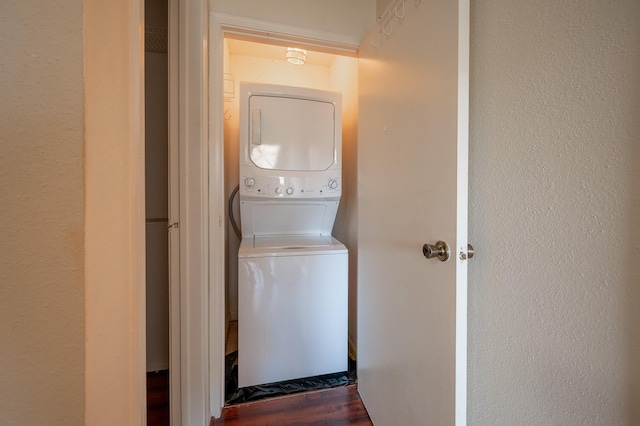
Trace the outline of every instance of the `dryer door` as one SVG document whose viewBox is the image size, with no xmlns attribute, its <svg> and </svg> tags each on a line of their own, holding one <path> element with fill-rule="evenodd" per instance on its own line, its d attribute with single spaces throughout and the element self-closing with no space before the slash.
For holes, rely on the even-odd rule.
<svg viewBox="0 0 640 426">
<path fill-rule="evenodd" d="M 330 102 L 298 98 L 263 95 L 251 95 L 249 103 L 249 158 L 259 168 L 271 170 L 298 171 L 319 171 L 326 170 L 332 166 L 336 159 L 335 122 L 335 105 Z"/>
</svg>

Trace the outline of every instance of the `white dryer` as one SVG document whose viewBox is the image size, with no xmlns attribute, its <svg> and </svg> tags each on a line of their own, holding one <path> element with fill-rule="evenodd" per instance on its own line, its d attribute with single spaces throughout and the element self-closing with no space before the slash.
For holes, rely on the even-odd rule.
<svg viewBox="0 0 640 426">
<path fill-rule="evenodd" d="M 348 365 L 347 308 L 348 292 L 348 252 L 346 247 L 331 235 L 341 195 L 341 99 L 339 94 L 300 88 L 249 83 L 240 83 L 240 210 L 243 236 L 238 254 L 239 317 L 238 322 L 238 386 L 243 387 L 345 371 Z"/>
</svg>

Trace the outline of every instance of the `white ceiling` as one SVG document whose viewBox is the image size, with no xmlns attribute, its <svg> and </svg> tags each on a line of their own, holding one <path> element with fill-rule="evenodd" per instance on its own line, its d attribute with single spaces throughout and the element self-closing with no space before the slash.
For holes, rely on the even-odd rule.
<svg viewBox="0 0 640 426">
<path fill-rule="evenodd" d="M 229 51 L 230 55 L 240 55 L 285 60 L 286 47 L 235 39 L 225 38 L 228 43 Z M 313 51 L 307 49 L 307 64 L 330 67 L 337 55 Z M 293 45 L 289 47 L 297 47 Z"/>
</svg>

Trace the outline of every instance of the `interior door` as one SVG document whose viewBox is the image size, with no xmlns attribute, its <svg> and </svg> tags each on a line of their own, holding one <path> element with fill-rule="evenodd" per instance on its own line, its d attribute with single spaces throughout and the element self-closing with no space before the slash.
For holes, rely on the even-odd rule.
<svg viewBox="0 0 640 426">
<path fill-rule="evenodd" d="M 390 20 L 382 16 L 380 34 L 374 29 L 361 46 L 359 72 L 358 189 L 359 193 L 358 338 L 358 371 L 359 391 L 375 425 L 462 425 L 466 423 L 466 300 L 468 87 L 469 1 L 432 0 L 416 1 L 397 2 Z M 435 244 L 440 239 L 450 246 L 449 260 L 427 259 L 423 254 L 423 243 Z"/>
</svg>

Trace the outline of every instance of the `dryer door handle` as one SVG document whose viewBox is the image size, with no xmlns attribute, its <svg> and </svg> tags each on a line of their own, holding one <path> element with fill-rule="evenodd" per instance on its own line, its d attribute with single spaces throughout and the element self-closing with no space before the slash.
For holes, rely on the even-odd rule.
<svg viewBox="0 0 640 426">
<path fill-rule="evenodd" d="M 251 137 L 251 144 L 257 145 L 261 145 L 261 109 L 251 109 L 251 127 L 250 131 Z"/>
</svg>

